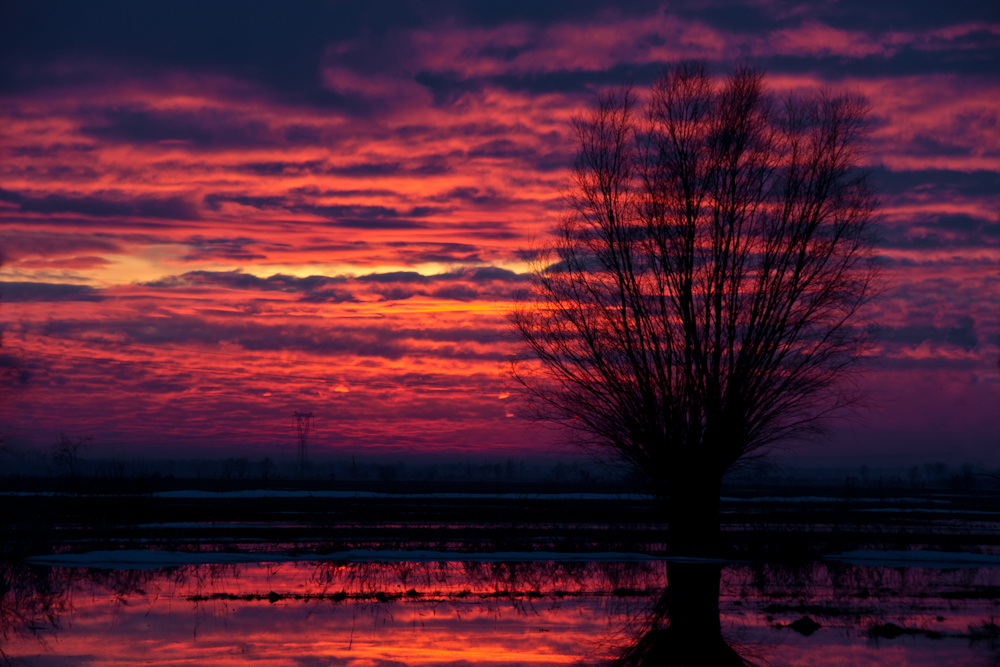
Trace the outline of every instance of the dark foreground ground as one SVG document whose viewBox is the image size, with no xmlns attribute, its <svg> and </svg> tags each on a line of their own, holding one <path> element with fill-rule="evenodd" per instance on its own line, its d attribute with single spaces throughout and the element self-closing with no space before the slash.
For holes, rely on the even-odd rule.
<svg viewBox="0 0 1000 667">
<path fill-rule="evenodd" d="M 66 480 L 20 478 L 0 478 L 0 558 L 11 559 L 56 553 L 132 548 L 321 554 L 350 549 L 418 549 L 465 552 L 551 551 L 556 552 L 664 552 L 666 532 L 651 501 L 610 482 L 425 482 L 215 481 L 176 479 L 143 488 L 118 488 L 112 493 L 84 482 L 68 486 Z M 1000 554 L 1000 491 L 994 488 L 886 488 L 879 484 L 812 483 L 732 484 L 723 491 L 723 535 L 730 558 L 792 562 L 855 549 L 919 549 Z"/>
</svg>

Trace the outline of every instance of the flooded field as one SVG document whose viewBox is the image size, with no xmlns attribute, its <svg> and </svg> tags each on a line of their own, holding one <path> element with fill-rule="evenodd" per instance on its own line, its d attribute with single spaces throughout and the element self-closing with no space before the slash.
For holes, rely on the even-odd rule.
<svg viewBox="0 0 1000 667">
<path fill-rule="evenodd" d="M 873 566 L 836 562 L 815 562 L 794 568 L 754 564 L 587 561 L 490 562 L 373 560 L 366 562 L 219 563 L 148 569 L 108 569 L 7 563 L 3 572 L 2 631 L 4 661 L 8 664 L 41 665 L 140 664 L 165 665 L 455 665 L 459 664 L 562 665 L 702 664 L 707 665 L 991 665 L 1000 660 L 1000 568 L 964 567 L 941 568 Z"/>
<path fill-rule="evenodd" d="M 353 667 L 413 665 L 893 665 L 1000 665 L 1000 494 L 918 490 L 896 493 L 815 487 L 725 495 L 722 508 L 726 561 L 710 562 L 667 560 L 666 532 L 650 500 L 633 494 L 520 490 L 381 493 L 359 489 L 192 491 L 116 495 L 11 489 L 0 493 L 0 665 L 349 665 Z"/>
</svg>

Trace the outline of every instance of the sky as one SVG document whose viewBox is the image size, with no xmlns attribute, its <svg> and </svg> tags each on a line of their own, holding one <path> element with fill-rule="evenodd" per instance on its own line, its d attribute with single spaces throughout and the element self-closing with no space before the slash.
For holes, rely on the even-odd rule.
<svg viewBox="0 0 1000 667">
<path fill-rule="evenodd" d="M 718 73 L 747 58 L 764 68 L 772 91 L 848 90 L 869 96 L 873 124 L 867 162 L 882 201 L 878 249 L 886 285 L 867 315 L 880 326 L 862 380 L 868 406 L 819 442 L 789 443 L 789 454 L 818 461 L 961 462 L 1000 465 L 1000 8 L 985 2 L 585 2 L 0 2 L 0 325 L 3 331 L 0 431 L 8 448 L 47 450 L 60 434 L 90 438 L 90 451 L 127 457 L 272 456 L 294 452 L 296 410 L 315 414 L 310 453 L 373 458 L 432 454 L 506 459 L 564 450 L 564 436 L 519 417 L 503 369 L 516 349 L 503 315 L 530 286 L 520 252 L 544 242 L 561 215 L 574 150 L 569 122 L 610 85 L 649 86 L 671 61 L 703 58 Z"/>
</svg>

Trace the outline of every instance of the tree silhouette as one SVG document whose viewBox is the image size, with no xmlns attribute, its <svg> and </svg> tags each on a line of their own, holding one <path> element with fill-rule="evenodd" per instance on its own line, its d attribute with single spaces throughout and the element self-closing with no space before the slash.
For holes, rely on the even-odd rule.
<svg viewBox="0 0 1000 667">
<path fill-rule="evenodd" d="M 742 66 L 718 83 L 700 63 L 675 65 L 655 84 L 640 114 L 635 93 L 627 88 L 600 95 L 595 109 L 573 122 L 578 150 L 567 214 L 550 246 L 536 251 L 532 294 L 508 315 L 524 349 L 510 367 L 532 416 L 571 427 L 582 445 L 600 454 L 610 453 L 637 469 L 665 508 L 671 550 L 689 554 L 715 552 L 719 544 L 719 499 L 722 475 L 738 461 L 787 439 L 820 429 L 827 417 L 856 401 L 845 376 L 866 347 L 866 330 L 858 326 L 858 310 L 871 297 L 876 277 L 869 238 L 877 201 L 858 162 L 865 143 L 868 103 L 858 95 L 825 93 L 779 99 L 767 92 L 761 72 Z"/>
</svg>

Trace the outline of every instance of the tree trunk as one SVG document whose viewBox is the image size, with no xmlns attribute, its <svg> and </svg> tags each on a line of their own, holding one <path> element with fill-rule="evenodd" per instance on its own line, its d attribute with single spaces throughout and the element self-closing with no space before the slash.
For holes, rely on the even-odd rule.
<svg viewBox="0 0 1000 667">
<path fill-rule="evenodd" d="M 668 526 L 667 549 L 671 555 L 699 557 L 719 557 L 722 550 L 719 512 L 722 474 L 703 465 L 693 464 L 679 467 L 669 478 L 665 507 Z"/>
</svg>

